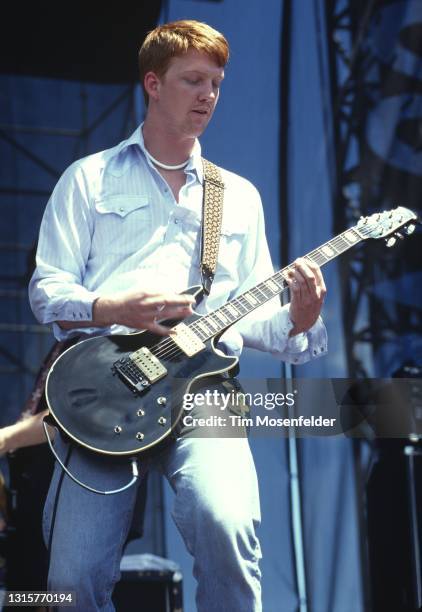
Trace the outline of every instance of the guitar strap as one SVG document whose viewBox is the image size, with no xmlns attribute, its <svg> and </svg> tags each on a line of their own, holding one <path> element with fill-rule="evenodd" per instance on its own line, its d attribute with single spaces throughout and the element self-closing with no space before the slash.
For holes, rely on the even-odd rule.
<svg viewBox="0 0 422 612">
<path fill-rule="evenodd" d="M 214 164 L 206 159 L 202 158 L 204 182 L 202 210 L 201 265 L 200 264 L 202 285 L 205 294 L 209 295 L 211 287 L 216 271 L 218 259 L 223 209 L 224 191 L 225 186 L 222 179 L 221 170 Z"/>
</svg>

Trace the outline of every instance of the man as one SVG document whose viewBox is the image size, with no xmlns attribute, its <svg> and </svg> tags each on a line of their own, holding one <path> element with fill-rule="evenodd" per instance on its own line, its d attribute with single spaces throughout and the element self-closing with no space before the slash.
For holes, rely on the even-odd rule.
<svg viewBox="0 0 422 612">
<path fill-rule="evenodd" d="M 77 333 L 95 334 L 125 332 L 129 329 L 147 329 L 164 336 L 170 331 L 156 319 L 184 318 L 192 312 L 192 298 L 178 294 L 189 285 L 200 284 L 200 238 L 203 174 L 198 140 L 213 115 L 228 58 L 228 44 L 223 36 L 205 24 L 188 20 L 162 25 L 148 35 L 139 54 L 141 81 L 147 102 L 146 121 L 130 138 L 111 149 L 76 162 L 63 174 L 47 206 L 41 229 L 36 271 L 30 283 L 31 306 L 40 321 L 52 325 L 59 340 Z M 194 560 L 194 573 L 198 582 L 197 603 L 199 611 L 223 610 L 241 612 L 261 611 L 259 545 L 255 531 L 260 519 L 256 474 L 247 439 L 190 437 L 182 434 L 154 458 L 176 492 L 173 517 Z M 134 488 L 105 498 L 80 488 L 57 470 L 46 505 L 45 527 L 51 555 L 49 589 L 77 591 L 77 610 L 113 610 L 110 597 L 119 573 L 120 556 L 134 501 Z M 319 269 L 308 261 L 298 260 L 288 279 L 293 295 L 290 308 L 281 308 L 277 299 L 225 332 L 219 345 L 227 354 L 239 354 L 244 343 L 298 364 L 326 351 L 325 329 L 318 318 L 326 288 Z M 249 182 L 227 171 L 222 171 L 225 186 L 223 221 L 217 272 L 209 295 L 198 308 L 199 313 L 208 312 L 272 274 L 259 195 Z M 71 452 L 59 438 L 57 445 L 73 471 L 98 489 L 120 487 L 126 476 L 122 466 L 102 456 L 75 448 Z"/>
</svg>

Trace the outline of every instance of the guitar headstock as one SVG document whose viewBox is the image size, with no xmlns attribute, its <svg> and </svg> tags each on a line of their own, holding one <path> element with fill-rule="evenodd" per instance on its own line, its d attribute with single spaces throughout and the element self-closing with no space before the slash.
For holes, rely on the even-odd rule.
<svg viewBox="0 0 422 612">
<path fill-rule="evenodd" d="M 400 206 L 389 211 L 385 211 L 380 213 L 376 213 L 366 217 L 361 217 L 355 228 L 362 239 L 374 239 L 387 238 L 387 246 L 393 246 L 398 238 L 404 238 L 398 230 L 402 230 L 408 235 L 414 232 L 418 220 L 417 216 L 414 212 L 407 208 Z"/>
</svg>

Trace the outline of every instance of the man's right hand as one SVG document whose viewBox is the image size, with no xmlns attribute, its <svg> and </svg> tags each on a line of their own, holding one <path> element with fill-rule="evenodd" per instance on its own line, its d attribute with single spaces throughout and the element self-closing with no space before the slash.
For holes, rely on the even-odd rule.
<svg viewBox="0 0 422 612">
<path fill-rule="evenodd" d="M 108 297 L 104 296 L 96 299 L 93 308 L 93 326 L 108 326 L 114 324 L 118 324 L 137 329 L 145 329 L 164 336 L 170 334 L 171 330 L 158 322 L 169 319 L 182 319 L 192 314 L 192 307 L 195 303 L 195 298 L 189 295 L 154 293 L 136 291 L 118 294 Z"/>
</svg>

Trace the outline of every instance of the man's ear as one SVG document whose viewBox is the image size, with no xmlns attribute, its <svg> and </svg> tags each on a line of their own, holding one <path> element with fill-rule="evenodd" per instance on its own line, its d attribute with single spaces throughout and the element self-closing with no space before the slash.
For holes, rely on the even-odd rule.
<svg viewBox="0 0 422 612">
<path fill-rule="evenodd" d="M 160 78 L 152 71 L 150 71 L 145 74 L 144 81 L 144 86 L 145 90 L 151 100 L 152 99 L 157 100 L 159 94 Z"/>
</svg>

